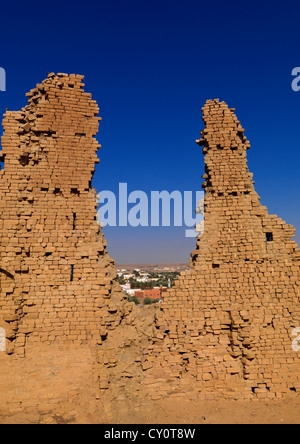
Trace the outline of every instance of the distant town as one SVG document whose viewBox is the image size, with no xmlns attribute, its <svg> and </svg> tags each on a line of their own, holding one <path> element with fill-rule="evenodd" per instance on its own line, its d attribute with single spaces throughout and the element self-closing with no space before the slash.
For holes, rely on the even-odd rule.
<svg viewBox="0 0 300 444">
<path fill-rule="evenodd" d="M 188 269 L 188 265 L 181 263 L 177 264 L 170 263 L 166 264 L 145 264 L 117 265 L 117 279 L 122 289 L 128 296 L 128 301 L 136 303 L 136 305 L 149 305 L 155 303 L 163 302 L 164 298 L 164 293 L 170 288 L 172 288 L 174 282 L 181 271 Z"/>
</svg>

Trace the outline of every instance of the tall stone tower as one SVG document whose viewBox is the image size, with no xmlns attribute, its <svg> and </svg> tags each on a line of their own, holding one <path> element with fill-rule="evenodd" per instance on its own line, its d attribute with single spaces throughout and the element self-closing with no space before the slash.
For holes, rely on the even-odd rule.
<svg viewBox="0 0 300 444">
<path fill-rule="evenodd" d="M 204 206 L 204 232 L 197 240 L 197 247 L 192 253 L 190 270 L 182 273 L 173 288 L 166 294 L 158 324 L 160 328 L 153 347 L 163 372 L 171 378 L 174 389 L 181 381 L 186 380 L 186 387 L 192 387 L 202 393 L 210 392 L 217 396 L 231 396 L 244 399 L 252 397 L 273 397 L 300 390 L 300 353 L 292 347 L 295 329 L 300 326 L 299 271 L 299 250 L 295 242 L 290 239 L 294 236 L 294 228 L 276 216 L 268 214 L 267 208 L 262 206 L 253 184 L 252 175 L 247 168 L 246 151 L 250 146 L 244 134 L 244 130 L 234 113 L 225 103 L 214 100 L 206 103 L 202 111 L 205 125 L 198 143 L 203 149 L 205 156 L 205 170 L 203 187 L 205 191 Z M 158 371 L 150 368 L 147 373 L 152 376 Z"/>
<path fill-rule="evenodd" d="M 106 252 L 106 243 L 97 221 L 96 192 L 91 186 L 99 146 L 95 138 L 99 121 L 97 104 L 83 89 L 83 75 L 49 74 L 47 78 L 27 95 L 30 103 L 19 112 L 6 112 L 3 122 L 4 129 L 1 158 L 6 164 L 0 175 L 0 327 L 5 329 L 7 337 L 7 352 L 24 355 L 24 345 L 39 343 L 99 343 L 106 334 L 106 329 L 112 320 L 107 308 L 113 294 L 119 291 L 114 281 L 116 274 L 113 261 Z"/>
</svg>

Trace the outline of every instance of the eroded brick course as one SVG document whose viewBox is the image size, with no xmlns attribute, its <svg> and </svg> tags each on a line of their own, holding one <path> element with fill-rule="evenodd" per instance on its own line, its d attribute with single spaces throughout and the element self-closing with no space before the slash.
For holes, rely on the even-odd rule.
<svg viewBox="0 0 300 444">
<path fill-rule="evenodd" d="M 0 173 L 0 261 L 1 265 L 0 276 L 1 293 L 0 298 L 0 325 L 7 332 L 7 352 L 23 355 L 27 345 L 45 343 L 100 343 L 113 319 L 107 309 L 113 293 L 119 291 L 114 281 L 116 274 L 114 263 L 106 251 L 106 243 L 97 220 L 96 192 L 90 185 L 98 158 L 96 153 L 100 146 L 95 138 L 99 123 L 99 109 L 95 101 L 83 89 L 83 75 L 49 74 L 48 78 L 27 94 L 28 104 L 19 112 L 7 112 L 3 119 L 4 134 L 2 138 L 2 158 L 5 162 L 5 167 Z"/>
<path fill-rule="evenodd" d="M 192 253 L 189 270 L 181 273 L 174 287 L 166 293 L 164 303 L 159 306 L 139 308 L 125 301 L 115 281 L 116 269 L 106 250 L 106 243 L 97 220 L 96 193 L 91 184 L 99 146 L 95 138 L 98 128 L 98 106 L 83 89 L 82 75 L 50 74 L 47 78 L 28 94 L 29 104 L 19 112 L 7 112 L 3 119 L 2 157 L 6 166 L 0 173 L 0 328 L 5 328 L 7 353 L 0 352 L 1 386 L 0 410 L 20 411 L 23 407 L 52 409 L 59 399 L 80 399 L 86 403 L 100 399 L 108 413 L 113 400 L 140 402 L 168 397 L 206 399 L 261 399 L 278 398 L 300 391 L 300 377 L 299 352 L 292 349 L 293 329 L 300 326 L 299 291 L 299 249 L 292 239 L 295 229 L 276 216 L 268 214 L 267 208 L 262 206 L 247 166 L 246 151 L 250 145 L 233 110 L 220 100 L 208 101 L 203 108 L 204 129 L 198 142 L 205 155 L 204 191 L 204 233 L 198 237 L 196 248 Z"/>
<path fill-rule="evenodd" d="M 262 399 L 277 398 L 300 391 L 300 355 L 292 347 L 293 329 L 300 325 L 299 292 L 299 249 L 292 239 L 295 229 L 276 216 L 268 214 L 267 208 L 262 206 L 247 165 L 246 151 L 250 146 L 243 129 L 234 112 L 223 102 L 209 100 L 202 109 L 205 126 L 198 141 L 205 155 L 205 170 L 203 187 L 205 191 L 204 206 L 204 232 L 197 240 L 197 245 L 191 256 L 190 269 L 181 273 L 173 288 L 166 293 L 161 308 L 156 315 L 155 327 L 157 331 L 147 347 L 139 351 L 142 373 L 139 373 L 137 366 L 133 367 L 131 378 L 139 377 L 140 385 L 150 397 L 156 399 L 167 396 L 188 396 L 206 399 L 230 398 L 239 399 Z M 112 373 L 112 387 L 123 373 Z M 102 367 L 105 375 L 105 363 Z"/>
</svg>

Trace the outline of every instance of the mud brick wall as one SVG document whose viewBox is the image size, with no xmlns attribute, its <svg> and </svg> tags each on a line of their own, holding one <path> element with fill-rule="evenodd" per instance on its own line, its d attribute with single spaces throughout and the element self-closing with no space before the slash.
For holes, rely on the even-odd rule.
<svg viewBox="0 0 300 444">
<path fill-rule="evenodd" d="M 79 343 L 97 350 L 97 370 L 103 400 L 127 396 L 154 399 L 169 396 L 215 399 L 219 398 L 256 399 L 277 398 L 300 391 L 300 354 L 292 349 L 292 329 L 300 326 L 299 283 L 299 249 L 292 239 L 295 229 L 276 216 L 269 215 L 266 207 L 262 206 L 247 166 L 246 152 L 250 145 L 234 112 L 224 102 L 208 101 L 203 108 L 204 129 L 198 144 L 203 147 L 205 166 L 204 182 L 205 200 L 204 232 L 197 240 L 188 271 L 181 273 L 174 287 L 166 293 L 164 304 L 142 311 L 126 301 L 115 281 L 116 271 L 97 221 L 96 193 L 91 186 L 99 146 L 95 138 L 99 123 L 97 103 L 83 90 L 82 75 L 50 74 L 47 78 L 28 94 L 28 105 L 19 112 L 8 112 L 4 115 L 1 159 L 6 164 L 0 175 L 0 328 L 5 328 L 7 352 L 15 357 L 24 356 L 26 350 L 43 369 L 43 361 L 35 351 L 48 344 L 44 359 L 51 362 L 47 349 L 55 356 L 57 344 L 73 345 L 77 357 Z M 1 354 L 1 358 L 11 365 L 10 356 Z"/>
<path fill-rule="evenodd" d="M 202 109 L 205 126 L 197 143 L 203 148 L 205 167 L 203 187 L 205 191 L 204 204 L 204 233 L 198 237 L 196 248 L 191 255 L 190 270 L 181 273 L 173 288 L 164 295 L 164 301 L 155 314 L 154 327 L 155 332 L 147 347 L 136 348 L 131 371 L 117 364 L 126 352 L 126 337 L 118 352 L 115 338 L 109 339 L 100 361 L 100 382 L 102 374 L 105 389 L 111 387 L 116 396 L 130 384 L 130 391 L 137 397 L 144 390 L 149 398 L 156 399 L 167 397 L 211 399 L 261 399 L 278 398 L 300 392 L 300 353 L 292 349 L 293 329 L 300 326 L 299 271 L 299 249 L 292 239 L 295 229 L 276 216 L 268 214 L 267 208 L 262 206 L 247 165 L 246 153 L 250 146 L 243 129 L 234 112 L 223 102 L 209 100 Z M 139 381 L 135 392 L 132 382 L 135 378 Z M 121 337 L 121 326 L 117 337 Z"/>
<path fill-rule="evenodd" d="M 98 162 L 96 153 L 100 146 L 95 138 L 99 124 L 99 109 L 95 101 L 83 89 L 83 75 L 49 74 L 48 78 L 27 94 L 28 104 L 19 112 L 8 112 L 4 115 L 1 159 L 4 163 L 4 168 L 0 173 L 0 326 L 5 329 L 7 337 L 7 352 L 23 355 L 25 344 L 66 342 L 91 343 L 100 343 L 113 319 L 108 310 L 112 295 L 119 292 L 114 280 L 116 273 L 113 262 L 106 251 L 106 242 L 96 219 L 97 214 L 96 191 L 90 186 L 95 167 Z"/>
<path fill-rule="evenodd" d="M 250 145 L 233 109 L 229 109 L 226 103 L 215 100 L 206 103 L 202 111 L 205 126 L 197 143 L 204 148 L 205 170 L 203 186 L 205 191 L 204 208 L 204 233 L 198 237 L 196 249 L 192 252 L 190 269 L 180 275 L 176 285 L 166 294 L 159 323 L 161 331 L 154 343 L 154 350 L 159 350 L 160 354 L 150 353 L 149 361 L 158 357 L 162 369 L 172 366 L 171 378 L 197 382 L 199 391 L 211 391 L 222 396 L 232 394 L 243 399 L 251 397 L 280 397 L 285 393 L 300 391 L 300 355 L 292 349 L 292 329 L 300 326 L 299 269 L 299 249 L 292 239 L 295 229 L 273 214 L 269 215 L 266 207 L 262 206 L 247 166 L 246 152 Z"/>
</svg>

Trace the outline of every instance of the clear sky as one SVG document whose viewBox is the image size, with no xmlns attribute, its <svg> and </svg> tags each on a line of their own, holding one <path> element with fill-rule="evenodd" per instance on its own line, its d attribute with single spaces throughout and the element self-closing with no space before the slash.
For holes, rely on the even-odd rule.
<svg viewBox="0 0 300 444">
<path fill-rule="evenodd" d="M 148 193 L 153 190 L 200 190 L 204 171 L 203 154 L 195 142 L 203 126 L 201 109 L 207 99 L 218 98 L 233 106 L 251 144 L 248 154 L 249 170 L 254 173 L 255 187 L 271 214 L 275 214 L 296 227 L 296 241 L 300 242 L 299 176 L 300 144 L 300 129 L 299 120 L 300 92 L 292 91 L 292 68 L 300 66 L 299 1 L 241 1 L 163 0 L 55 1 L 16 1 L 1 3 L 0 33 L 1 37 L 0 66 L 5 68 L 7 77 L 7 92 L 0 92 L 0 111 L 17 110 L 26 105 L 25 93 L 47 76 L 47 71 L 84 74 L 86 89 L 98 103 L 103 120 L 97 137 L 103 148 L 99 151 L 100 163 L 96 168 L 93 184 L 97 191 L 110 190 L 117 193 L 120 182 L 127 182 L 129 191 L 142 190 Z M 110 255 L 119 263 L 156 262 L 187 262 L 195 245 L 195 239 L 184 238 L 184 228 L 173 227 L 139 228 L 105 227 L 104 231 Z"/>
</svg>

